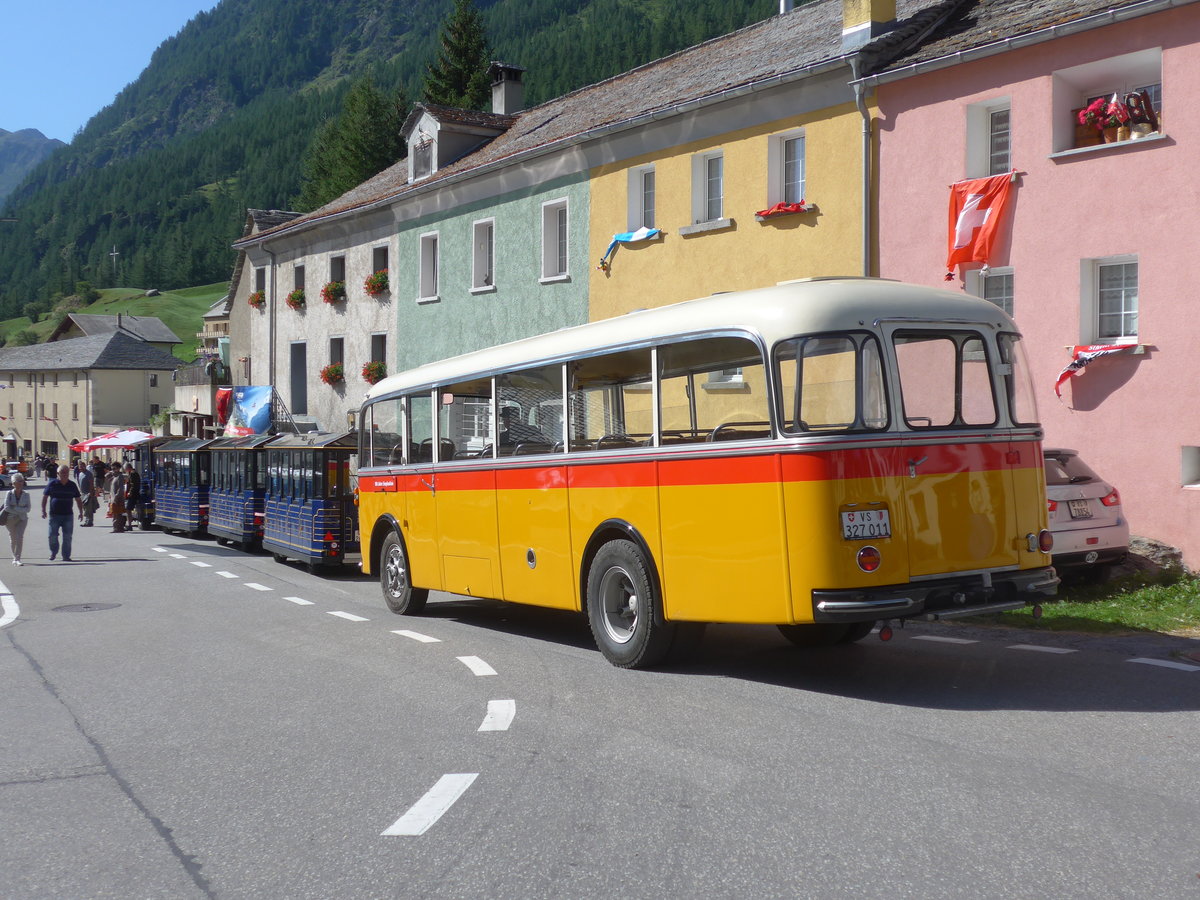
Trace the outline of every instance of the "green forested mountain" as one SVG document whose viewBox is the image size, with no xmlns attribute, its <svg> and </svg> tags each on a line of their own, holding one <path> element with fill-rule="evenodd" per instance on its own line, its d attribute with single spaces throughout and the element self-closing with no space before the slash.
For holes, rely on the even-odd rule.
<svg viewBox="0 0 1200 900">
<path fill-rule="evenodd" d="M 38 163 L 47 157 L 56 149 L 65 146 L 60 140 L 47 138 L 37 129 L 25 129 L 15 132 L 10 132 L 0 128 L 0 204 Z"/>
<path fill-rule="evenodd" d="M 436 54 L 439 29 L 454 0 L 224 0 L 211 11 L 199 15 L 157 49 L 144 73 L 92 118 L 71 144 L 40 164 L 9 196 L 0 225 L 0 319 L 70 292 L 80 279 L 99 286 L 135 286 L 167 289 L 228 279 L 234 258 L 229 244 L 240 235 L 246 208 L 295 208 L 300 190 L 301 164 L 311 139 L 338 110 L 353 79 L 369 73 L 380 88 L 418 98 L 425 69 Z M 526 102 L 531 105 L 774 14 L 778 0 L 477 0 L 496 59 L 526 67 Z"/>
</svg>

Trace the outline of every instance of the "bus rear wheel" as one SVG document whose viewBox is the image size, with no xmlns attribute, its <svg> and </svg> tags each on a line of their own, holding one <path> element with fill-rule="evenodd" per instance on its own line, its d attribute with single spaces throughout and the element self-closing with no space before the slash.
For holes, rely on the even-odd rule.
<svg viewBox="0 0 1200 900">
<path fill-rule="evenodd" d="M 826 647 L 857 642 L 870 634 L 875 625 L 874 621 L 847 624 L 837 623 L 819 623 L 777 626 L 780 633 L 796 646 L 809 648 L 818 647 Z"/>
<path fill-rule="evenodd" d="M 418 613 L 425 607 L 428 597 L 428 589 L 413 587 L 406 553 L 402 539 L 393 531 L 385 540 L 381 551 L 379 568 L 383 595 L 388 608 L 393 612 L 401 615 Z"/>
<path fill-rule="evenodd" d="M 586 603 L 589 622 L 596 644 L 606 659 L 617 667 L 636 668 L 653 666 L 662 660 L 670 649 L 675 626 L 662 620 L 661 602 L 652 585 L 648 563 L 637 545 L 628 540 L 613 540 L 603 545 L 594 558 L 588 573 Z"/>
</svg>

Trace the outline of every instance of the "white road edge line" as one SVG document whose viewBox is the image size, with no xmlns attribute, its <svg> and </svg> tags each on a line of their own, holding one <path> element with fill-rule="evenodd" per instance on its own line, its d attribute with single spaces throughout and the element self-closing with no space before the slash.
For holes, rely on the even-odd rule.
<svg viewBox="0 0 1200 900">
<path fill-rule="evenodd" d="M 516 704 L 514 698 L 504 700 L 494 700 L 488 701 L 488 708 L 486 716 L 477 730 L 481 732 L 504 731 L 508 730 L 515 716 Z"/>
<path fill-rule="evenodd" d="M 456 658 L 465 665 L 477 676 L 486 676 L 495 675 L 498 673 L 492 667 L 477 656 L 464 656 Z"/>
<path fill-rule="evenodd" d="M 310 601 L 303 598 L 297 597 L 284 597 L 284 599 L 298 605 L 314 605 L 313 601 Z"/>
<path fill-rule="evenodd" d="M 273 589 L 267 586 L 258 583 L 248 582 L 244 586 L 252 589 L 258 591 L 273 591 Z"/>
<path fill-rule="evenodd" d="M 1200 666 L 1192 665 L 1165 660 L 1146 658 L 1130 658 L 1128 662 L 1155 666 L 1185 671 L 1200 671 Z"/>
<path fill-rule="evenodd" d="M 328 611 L 327 614 L 355 622 L 364 622 L 369 621 L 369 619 L 346 612 L 338 611 Z"/>
<path fill-rule="evenodd" d="M 920 640 L 953 644 L 969 644 L 978 643 L 977 640 L 931 635 L 919 635 L 914 637 L 915 640 Z"/>
<path fill-rule="evenodd" d="M 1010 645 L 1007 649 L 1021 650 L 1057 654 L 1068 654 L 1076 652 L 1076 649 L 1045 646 L 1022 644 Z"/>
<path fill-rule="evenodd" d="M 478 773 L 444 774 L 431 789 L 399 819 L 383 832 L 380 836 L 414 836 L 423 834 L 445 814 L 478 777 Z"/>
<path fill-rule="evenodd" d="M 440 639 L 409 630 L 393 630 L 392 633 L 401 636 L 423 643 L 429 643 L 442 642 Z"/>
<path fill-rule="evenodd" d="M 0 629 L 10 624 L 18 618 L 20 612 L 19 607 L 14 597 L 6 586 L 0 581 L 0 613 Z"/>
</svg>

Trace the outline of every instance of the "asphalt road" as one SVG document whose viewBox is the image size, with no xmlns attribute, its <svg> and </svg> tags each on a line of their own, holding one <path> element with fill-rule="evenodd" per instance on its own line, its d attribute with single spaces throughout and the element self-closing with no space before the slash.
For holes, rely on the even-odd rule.
<svg viewBox="0 0 1200 900">
<path fill-rule="evenodd" d="M 581 616 L 437 595 L 419 618 L 388 613 L 373 582 L 354 573 L 324 576 L 201 541 L 160 534 L 76 528 L 75 562 L 49 562 L 41 521 L 33 521 L 21 569 L 0 562 L 0 859 L 0 898 L 405 898 L 1196 897 L 1200 892 L 1198 753 L 1200 746 L 1200 664 L 1181 655 L 1199 643 L 1151 636 L 1117 640 L 942 626 L 913 627 L 838 650 L 796 650 L 771 628 L 713 626 L 692 658 L 656 672 L 619 671 L 602 660 Z"/>
</svg>

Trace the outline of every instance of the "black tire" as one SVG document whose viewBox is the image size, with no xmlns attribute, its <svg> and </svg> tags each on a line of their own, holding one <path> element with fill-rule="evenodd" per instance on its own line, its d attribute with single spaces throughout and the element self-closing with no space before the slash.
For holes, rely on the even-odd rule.
<svg viewBox="0 0 1200 900">
<path fill-rule="evenodd" d="M 409 564 L 403 541 L 397 533 L 391 532 L 385 540 L 380 554 L 379 565 L 379 572 L 382 591 L 387 606 L 394 613 L 404 615 L 416 614 L 423 610 L 428 598 L 428 589 L 412 587 Z"/>
<path fill-rule="evenodd" d="M 287 557 L 283 554 L 273 552 L 272 555 L 273 559 L 278 563 L 284 563 L 287 561 Z"/>
<path fill-rule="evenodd" d="M 594 558 L 588 573 L 586 605 L 589 622 L 597 647 L 611 664 L 624 668 L 644 668 L 660 663 L 670 650 L 675 626 L 663 620 L 661 601 L 653 587 L 649 565 L 638 546 L 629 540 L 613 540 L 602 546 Z"/>
<path fill-rule="evenodd" d="M 848 626 L 847 632 L 839 641 L 840 644 L 848 644 L 857 642 L 868 636 L 873 630 L 876 623 L 873 621 L 854 623 Z"/>
<path fill-rule="evenodd" d="M 844 642 L 850 630 L 854 626 L 837 623 L 811 623 L 809 624 L 783 625 L 776 626 L 781 634 L 796 646 L 805 648 L 828 647 Z"/>
</svg>

